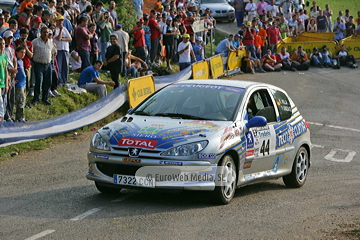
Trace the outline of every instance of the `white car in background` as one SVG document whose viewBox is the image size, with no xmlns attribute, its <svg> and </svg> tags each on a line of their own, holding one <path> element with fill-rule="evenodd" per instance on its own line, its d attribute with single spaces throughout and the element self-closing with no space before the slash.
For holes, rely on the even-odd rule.
<svg viewBox="0 0 360 240">
<path fill-rule="evenodd" d="M 232 6 L 228 4 L 227 0 L 199 0 L 200 8 L 204 13 L 206 11 L 204 10 L 208 8 L 212 11 L 212 15 L 216 20 L 220 20 L 232 22 L 235 20 L 235 10 Z"/>
</svg>

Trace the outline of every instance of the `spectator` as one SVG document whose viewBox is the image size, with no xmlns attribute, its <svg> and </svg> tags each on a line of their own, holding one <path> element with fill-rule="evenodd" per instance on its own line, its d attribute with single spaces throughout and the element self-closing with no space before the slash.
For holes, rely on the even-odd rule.
<svg viewBox="0 0 360 240">
<path fill-rule="evenodd" d="M 24 0 L 20 5 L 20 13 L 24 12 L 25 11 L 32 11 L 33 9 L 33 5 L 31 1 L 32 0 Z"/>
<path fill-rule="evenodd" d="M 306 52 L 304 51 L 303 50 L 302 46 L 299 46 L 297 51 L 294 52 L 292 58 L 293 62 L 296 66 L 297 70 L 307 70 L 309 69 L 310 61 L 307 56 Z"/>
<path fill-rule="evenodd" d="M 319 15 L 319 11 L 320 9 L 316 7 L 313 7 L 311 10 L 309 16 L 310 14 L 310 18 L 316 19 Z"/>
<path fill-rule="evenodd" d="M 88 18 L 84 16 L 83 16 L 79 19 L 80 23 L 79 26 L 76 28 L 75 33 L 75 37 L 77 45 L 78 54 L 80 55 L 82 63 L 82 67 L 80 68 L 84 69 L 90 66 L 90 55 L 91 47 L 90 40 L 93 36 L 86 27 L 86 26 L 88 22 Z M 83 2 L 83 1 L 84 0 L 80 1 Z"/>
<path fill-rule="evenodd" d="M 349 55 L 348 51 L 345 50 L 345 45 L 341 45 L 340 48 L 341 49 L 337 52 L 336 57 L 337 58 L 339 59 L 339 62 L 341 66 L 347 66 L 351 68 L 358 68 L 358 64 L 357 66 L 356 61 L 353 55 Z"/>
<path fill-rule="evenodd" d="M 86 0 L 82 0 L 78 2 L 79 6 L 80 13 L 83 13 L 89 5 L 90 7 L 91 5 L 91 3 Z"/>
<path fill-rule="evenodd" d="M 151 30 L 149 26 L 148 27 L 149 21 L 147 13 L 145 17 L 144 15 L 144 26 L 145 40 L 146 48 L 148 53 L 147 55 L 146 62 L 149 62 L 150 58 L 151 44 Z M 177 46 L 178 43 L 177 42 L 175 46 Z M 176 28 L 176 27 L 177 26 L 173 27 Z"/>
<path fill-rule="evenodd" d="M 70 34 L 71 36 L 72 34 L 74 29 L 71 22 L 68 18 L 66 18 L 65 14 L 66 12 L 64 8 L 62 7 L 58 7 L 57 6 L 56 11 L 58 14 L 59 15 L 63 16 L 64 18 L 62 25 L 67 29 Z"/>
<path fill-rule="evenodd" d="M 48 100 L 48 95 L 52 82 L 52 77 L 51 62 L 52 56 L 56 51 L 53 42 L 49 37 L 49 29 L 46 27 L 41 27 L 41 36 L 33 41 L 33 65 L 35 76 L 35 86 L 34 99 L 32 100 L 32 104 L 35 105 L 39 103 L 40 99 L 40 89 L 42 84 L 42 100 L 45 105 L 49 105 L 53 104 Z"/>
<path fill-rule="evenodd" d="M 360 36 L 360 24 L 355 30 L 355 35 Z"/>
<path fill-rule="evenodd" d="M 246 28 L 244 28 L 243 37 L 243 42 L 247 49 L 247 50 L 251 52 L 253 58 L 256 58 L 254 42 L 254 37 L 256 34 L 256 30 L 252 28 L 251 27 L 251 23 L 249 20 L 246 25 Z"/>
<path fill-rule="evenodd" d="M 312 18 L 311 17 L 310 22 L 307 26 L 307 32 L 309 32 L 316 33 L 317 31 L 317 27 L 315 18 Z"/>
<path fill-rule="evenodd" d="M 122 63 L 122 52 L 119 45 L 118 44 L 118 35 L 114 34 L 110 34 L 110 41 L 111 45 L 106 49 L 106 54 L 103 62 L 103 66 L 108 70 L 110 71 L 111 77 L 115 84 L 114 87 L 115 88 L 119 87 L 119 74 L 121 73 L 122 67 L 121 69 Z"/>
<path fill-rule="evenodd" d="M 282 39 L 285 39 L 287 36 L 289 31 L 288 26 L 285 22 L 286 18 L 285 20 L 285 17 L 281 17 L 280 20 L 279 29 L 281 36 Z"/>
<path fill-rule="evenodd" d="M 291 0 L 287 0 L 283 2 L 278 6 L 282 8 L 282 12 L 284 13 L 284 16 L 286 20 L 290 20 L 291 18 L 292 13 L 294 8 L 294 4 Z"/>
<path fill-rule="evenodd" d="M 98 23 L 98 25 L 100 29 L 100 54 L 99 59 L 103 61 L 104 61 L 106 50 L 109 45 L 110 36 L 113 30 L 112 24 L 109 21 L 110 17 L 110 13 L 108 12 L 103 12 L 99 15 L 101 16 L 101 19 Z M 105 63 L 104 64 L 106 67 Z"/>
<path fill-rule="evenodd" d="M 134 5 L 135 11 L 139 18 L 141 18 L 143 13 L 142 7 L 144 3 L 143 0 L 132 0 Z"/>
<path fill-rule="evenodd" d="M 333 31 L 332 24 L 332 18 L 333 12 L 330 8 L 329 4 L 326 4 L 325 6 L 324 15 L 327 17 L 328 21 L 328 28 L 329 32 L 332 32 Z"/>
<path fill-rule="evenodd" d="M 277 45 L 279 41 L 279 38 L 284 44 L 284 42 L 281 36 L 279 28 L 278 29 L 275 22 L 273 22 L 271 26 L 272 27 L 267 30 L 269 46 L 270 51 L 271 49 L 272 54 L 275 54 L 277 49 Z"/>
<path fill-rule="evenodd" d="M 197 37 L 196 39 L 196 43 L 194 47 L 194 51 L 195 57 L 197 61 L 202 61 L 206 58 L 205 57 L 204 53 L 205 45 L 203 41 L 203 38 L 201 37 Z"/>
<path fill-rule="evenodd" d="M 310 55 L 310 63 L 314 64 L 312 65 L 315 66 L 319 66 L 317 67 L 322 68 L 324 67 L 324 63 L 328 62 L 326 61 L 324 61 L 324 59 L 321 53 L 319 52 L 317 47 L 315 47 L 314 46 L 313 51 Z"/>
<path fill-rule="evenodd" d="M 246 13 L 247 11 L 248 21 L 252 22 L 253 19 L 256 15 L 257 5 L 252 1 L 254 0 L 250 0 L 246 5 L 245 9 Z"/>
<path fill-rule="evenodd" d="M 261 63 L 260 59 L 253 58 L 250 51 L 246 51 L 246 55 L 242 58 L 242 62 L 241 71 L 245 73 L 248 73 L 255 74 L 255 68 L 259 68 L 261 72 L 265 73 L 266 71 L 262 69 Z"/>
<path fill-rule="evenodd" d="M 24 110 L 26 102 L 26 77 L 23 60 L 26 55 L 27 50 L 22 46 L 20 46 L 16 48 L 17 65 L 17 71 L 18 71 L 15 78 L 16 85 L 15 86 L 15 90 L 16 114 L 16 118 L 15 116 L 16 121 L 21 122 L 26 122 L 24 112 Z"/>
<path fill-rule="evenodd" d="M 90 38 L 91 51 L 90 52 L 90 63 L 93 65 L 98 58 L 99 47 L 98 44 L 98 36 L 96 32 L 96 25 L 95 23 L 91 23 L 89 24 L 88 25 L 88 29 L 90 33 L 91 35 L 92 33 L 92 38 Z"/>
<path fill-rule="evenodd" d="M 2 38 L 0 38 L 0 122 L 3 121 L 4 116 L 5 112 L 5 109 L 2 95 L 3 96 L 7 94 L 9 88 L 8 81 L 8 73 L 7 66 L 8 64 L 7 57 L 4 52 L 5 48 L 5 40 Z"/>
<path fill-rule="evenodd" d="M 301 35 L 304 31 L 305 33 L 305 26 L 303 20 L 304 19 L 298 18 L 297 22 L 296 31 L 296 35 Z"/>
<path fill-rule="evenodd" d="M 31 60 L 33 56 L 33 49 L 32 42 L 28 40 L 27 41 L 29 34 L 29 30 L 25 28 L 21 28 L 23 29 L 20 29 L 20 38 L 14 42 L 16 47 L 20 46 L 24 48 L 26 53 L 24 57 L 22 58 L 23 66 L 24 71 L 26 76 L 26 88 L 29 92 L 31 88 L 35 87 L 34 86 L 34 82 L 31 86 Z"/>
<path fill-rule="evenodd" d="M 277 17 L 279 14 L 279 10 L 278 6 L 275 5 L 275 1 L 273 0 L 271 0 L 270 3 L 271 4 L 266 7 L 265 6 L 265 10 L 269 16 L 270 15 L 272 17 Z"/>
<path fill-rule="evenodd" d="M 242 49 L 243 45 L 242 40 L 242 36 L 239 34 L 235 34 L 234 37 L 233 41 L 232 39 L 232 44 L 235 49 L 238 50 Z"/>
<path fill-rule="evenodd" d="M 66 84 L 68 80 L 69 67 L 69 44 L 72 40 L 71 36 L 67 29 L 63 26 L 64 17 L 62 15 L 58 15 L 56 19 L 56 28 L 54 34 L 54 38 L 53 40 L 56 45 L 57 50 L 57 54 L 56 57 L 59 69 L 59 83 L 62 85 Z"/>
<path fill-rule="evenodd" d="M 129 34 L 133 34 L 134 36 L 133 46 L 135 47 L 135 55 L 144 61 L 146 61 L 147 55 L 148 53 L 146 48 L 145 37 L 145 33 L 142 26 L 143 26 L 144 21 L 141 17 L 137 22 L 137 25 L 131 30 L 130 30 Z M 157 47 L 159 45 L 160 31 L 158 31 L 159 35 L 158 34 L 159 38 L 155 40 L 154 38 L 154 44 L 155 44 L 156 41 L 156 45 Z M 155 45 L 153 47 L 153 43 L 152 46 L 153 48 Z M 161 26 L 159 25 L 158 25 L 159 27 Z M 157 48 L 158 50 L 160 49 L 158 48 Z"/>
<path fill-rule="evenodd" d="M 8 21 L 9 25 L 9 28 L 3 32 L 0 36 L 3 37 L 4 35 L 7 31 L 11 31 L 13 35 L 13 40 L 16 40 L 20 38 L 20 32 L 18 28 L 18 23 L 16 19 L 12 19 Z"/>
<path fill-rule="evenodd" d="M 196 63 L 196 60 L 191 43 L 189 42 L 190 36 L 189 34 L 185 34 L 183 38 L 183 41 L 178 45 L 178 49 L 177 49 L 179 56 L 179 61 L 180 71 L 184 69 L 185 69 L 191 65 L 191 55 Z"/>
<path fill-rule="evenodd" d="M 265 9 L 268 5 L 267 1 L 266 3 L 265 0 L 260 0 L 260 1 L 257 6 L 257 11 L 260 19 L 263 17 L 261 16 L 266 16 L 266 12 Z M 240 27 L 239 25 L 238 27 Z"/>
<path fill-rule="evenodd" d="M 59 68 L 57 60 L 55 57 L 57 56 L 57 51 L 52 54 L 51 64 L 51 68 L 52 82 L 48 93 L 49 95 L 48 97 L 62 96 L 61 95 L 57 90 L 59 83 Z M 53 40 L 54 34 L 54 30 L 50 29 L 49 28 L 49 40 Z M 54 42 L 54 47 L 56 50 L 56 45 Z M 59 85 L 63 86 L 64 84 L 62 83 Z"/>
<path fill-rule="evenodd" d="M 55 2 L 56 4 L 55 0 L 51 0 L 47 3 L 49 3 L 48 8 L 48 10 L 52 12 L 53 13 L 57 12 L 56 11 Z"/>
<path fill-rule="evenodd" d="M 21 29 L 23 27 L 30 29 L 30 23 L 33 16 L 32 12 L 32 8 L 26 8 L 24 11 L 19 14 L 18 19 L 18 28 Z"/>
<path fill-rule="evenodd" d="M 52 12 L 48 10 L 44 10 L 42 13 L 42 25 L 40 26 L 45 26 L 49 28 L 51 23 L 51 17 L 53 14 Z"/>
<path fill-rule="evenodd" d="M 328 27 L 329 24 L 328 19 L 324 14 L 322 10 L 319 11 L 319 16 L 317 16 L 316 20 L 317 28 L 317 32 L 321 33 L 325 33 L 327 31 Z"/>
<path fill-rule="evenodd" d="M 300 10 L 299 13 L 298 19 L 302 19 L 302 22 L 305 23 L 306 19 L 307 21 L 309 17 L 306 15 L 304 10 Z"/>
<path fill-rule="evenodd" d="M 335 34 L 334 35 L 335 40 L 339 41 L 343 39 L 344 37 L 345 32 L 346 34 L 346 27 L 344 23 L 342 21 L 341 17 L 339 17 L 337 19 L 337 23 L 334 25 L 334 29 L 333 30 Z"/>
<path fill-rule="evenodd" d="M 348 21 L 349 23 L 350 17 L 349 9 L 346 9 L 345 12 L 345 14 L 343 18 L 344 18 L 346 24 Z"/>
<path fill-rule="evenodd" d="M 333 58 L 331 52 L 330 53 L 325 45 L 324 47 L 323 45 L 321 54 L 324 56 L 326 56 L 325 60 L 327 64 L 327 66 L 331 67 L 330 66 L 334 69 L 340 69 L 340 66 L 337 60 L 338 59 Z"/>
<path fill-rule="evenodd" d="M 40 17 L 41 19 L 42 13 L 44 11 L 44 7 L 40 5 L 36 5 L 34 11 L 35 11 L 34 16 L 35 17 Z"/>
<path fill-rule="evenodd" d="M 350 16 L 349 19 L 348 23 L 347 21 L 345 25 L 346 27 L 346 37 L 348 37 L 355 34 L 356 25 L 355 27 L 353 16 Z"/>
<path fill-rule="evenodd" d="M 107 93 L 106 86 L 104 85 L 114 86 L 116 82 L 110 81 L 105 81 L 101 80 L 100 76 L 99 71 L 102 67 L 102 61 L 98 60 L 96 60 L 94 65 L 88 67 L 81 72 L 78 82 L 78 86 L 85 89 L 89 92 L 95 93 L 101 97 L 104 97 Z"/>
<path fill-rule="evenodd" d="M 126 55 L 126 59 L 125 60 L 126 64 L 126 68 L 127 74 L 125 75 L 135 78 L 139 77 L 138 76 L 139 71 L 142 76 L 144 72 L 147 71 L 148 67 L 146 63 L 141 59 L 132 55 L 131 52 L 130 48 L 129 51 Z M 133 64 L 132 62 L 131 64 L 131 60 L 134 60 Z"/>
<path fill-rule="evenodd" d="M 10 19 L 10 15 L 11 16 L 9 11 L 7 10 L 3 10 L 4 22 L 5 25 L 9 26 L 9 23 L 8 23 Z"/>
<path fill-rule="evenodd" d="M 1 34 L 6 30 L 9 28 L 9 27 L 4 24 L 5 23 L 5 19 L 2 13 L 0 13 L 0 34 Z"/>
<path fill-rule="evenodd" d="M 260 22 L 258 24 L 259 33 L 258 31 L 258 36 L 262 37 L 261 38 L 261 52 L 264 53 L 266 52 L 267 48 L 267 39 L 268 35 L 266 31 L 263 26 L 263 24 L 264 23 Z"/>
<path fill-rule="evenodd" d="M 42 22 L 42 21 L 41 17 L 34 17 L 33 20 L 32 28 L 29 31 L 29 33 L 28 40 L 31 41 L 40 36 L 40 26 Z"/>
<path fill-rule="evenodd" d="M 117 24 L 115 27 L 115 31 L 112 33 L 115 34 L 118 36 L 118 45 L 119 45 L 122 52 L 121 55 L 123 65 L 122 66 L 122 72 L 121 70 L 122 76 L 126 76 L 126 67 L 125 63 L 126 55 L 128 51 L 129 38 L 129 34 L 127 32 L 123 31 L 122 26 L 121 24 Z M 146 31 L 145 33 L 145 38 L 146 36 Z M 145 29 L 144 30 L 145 32 Z"/>
<path fill-rule="evenodd" d="M 264 56 L 262 58 L 262 65 L 265 71 L 281 71 L 282 64 L 281 63 L 277 63 L 276 58 L 272 53 L 270 49 L 268 49 Z"/>
<path fill-rule="evenodd" d="M 115 27 L 118 23 L 118 18 L 117 14 L 115 10 L 116 5 L 115 1 L 110 1 L 109 5 L 109 9 L 108 12 L 109 12 L 111 17 L 113 20 L 114 25 Z M 120 38 L 119 39 L 120 41 Z"/>
<path fill-rule="evenodd" d="M 70 56 L 69 60 L 71 64 L 72 70 L 80 73 L 82 71 L 81 67 L 82 65 L 81 61 L 81 57 L 79 55 L 77 51 L 73 50 L 70 55 Z M 96 61 L 95 59 L 94 63 L 95 65 L 95 61 Z"/>
<path fill-rule="evenodd" d="M 94 17 L 95 20 L 96 18 L 96 23 L 99 21 L 97 20 L 101 13 L 104 13 L 102 12 L 103 6 L 104 4 L 100 1 L 98 1 L 95 5 L 95 7 L 92 13 Z"/>
<path fill-rule="evenodd" d="M 177 31 L 176 33 L 172 26 L 172 20 L 173 20 L 169 15 L 166 21 L 166 25 L 165 25 L 162 30 L 163 34 L 163 43 L 165 47 L 166 51 L 166 57 L 165 55 L 167 67 L 165 68 L 168 70 L 173 70 L 171 67 L 170 62 L 173 57 L 174 53 L 174 36 L 177 35 Z"/>
<path fill-rule="evenodd" d="M 357 20 L 356 21 L 358 26 L 360 26 L 360 11 L 358 11 L 357 14 Z"/>
<path fill-rule="evenodd" d="M 286 47 L 282 47 L 280 53 L 276 55 L 276 58 L 277 62 L 282 64 L 282 69 L 285 70 L 296 71 L 296 65 L 293 64 L 291 58 L 290 54 L 285 50 L 287 50 Z"/>
</svg>

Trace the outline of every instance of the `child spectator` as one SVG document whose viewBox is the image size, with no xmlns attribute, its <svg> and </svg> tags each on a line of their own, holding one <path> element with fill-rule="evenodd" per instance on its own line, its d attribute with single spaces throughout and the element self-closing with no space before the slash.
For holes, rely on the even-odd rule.
<svg viewBox="0 0 360 240">
<path fill-rule="evenodd" d="M 23 60 L 26 54 L 26 49 L 22 46 L 16 47 L 17 67 L 18 71 L 15 78 L 16 85 L 15 86 L 15 91 L 16 113 L 16 121 L 22 122 L 26 122 L 24 114 L 24 109 L 26 101 L 26 77 Z"/>
<path fill-rule="evenodd" d="M 98 35 L 96 32 L 96 27 L 95 23 L 90 23 L 88 26 L 88 28 L 91 35 L 92 33 L 92 38 L 90 38 L 91 49 L 90 54 L 90 62 L 93 66 L 98 57 L 98 53 L 99 49 L 98 44 Z"/>
</svg>

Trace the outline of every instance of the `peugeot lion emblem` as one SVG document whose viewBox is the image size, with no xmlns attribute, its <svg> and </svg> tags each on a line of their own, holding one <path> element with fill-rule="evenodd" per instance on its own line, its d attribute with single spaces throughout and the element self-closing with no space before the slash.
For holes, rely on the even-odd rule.
<svg viewBox="0 0 360 240">
<path fill-rule="evenodd" d="M 132 157 L 138 157 L 141 151 L 141 149 L 139 148 L 129 148 L 128 151 L 129 156 Z"/>
</svg>

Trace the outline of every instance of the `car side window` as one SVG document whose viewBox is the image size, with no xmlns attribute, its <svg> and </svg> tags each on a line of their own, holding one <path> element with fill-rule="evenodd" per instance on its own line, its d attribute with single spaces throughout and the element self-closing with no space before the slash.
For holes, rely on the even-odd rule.
<svg viewBox="0 0 360 240">
<path fill-rule="evenodd" d="M 276 116 L 275 111 L 272 100 L 267 90 L 263 89 L 261 90 L 255 91 L 250 97 L 247 104 L 247 112 L 248 120 L 255 116 L 262 116 L 266 118 L 268 122 L 276 122 Z"/>
<path fill-rule="evenodd" d="M 283 121 L 290 119 L 292 115 L 292 109 L 291 104 L 287 96 L 283 92 L 276 90 L 272 90 L 272 92 L 274 96 L 279 113 L 280 117 L 280 120 Z"/>
</svg>

